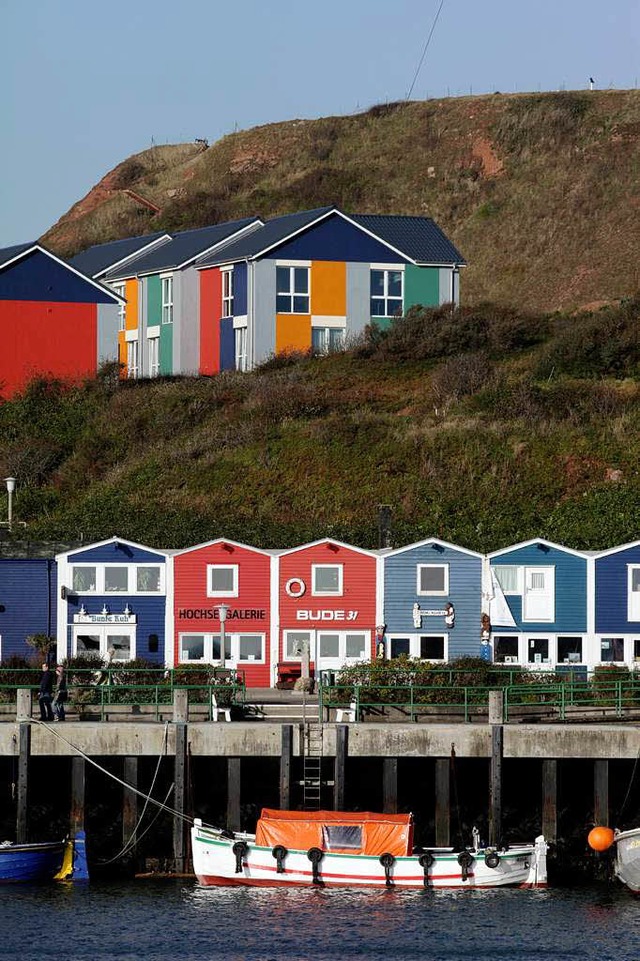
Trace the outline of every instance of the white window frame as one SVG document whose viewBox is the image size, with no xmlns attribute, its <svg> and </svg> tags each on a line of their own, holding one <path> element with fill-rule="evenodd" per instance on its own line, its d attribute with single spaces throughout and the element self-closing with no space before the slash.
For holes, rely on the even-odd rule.
<svg viewBox="0 0 640 961">
<path fill-rule="evenodd" d="M 524 636 L 525 654 L 525 658 L 524 662 L 529 668 L 538 666 L 542 669 L 547 669 L 555 665 L 554 650 L 554 645 L 555 635 L 549 632 L 525 632 Z M 530 641 L 548 640 L 547 656 L 547 660 L 533 661 L 529 661 Z"/>
<path fill-rule="evenodd" d="M 527 660 L 523 660 L 522 651 L 522 635 L 516 634 L 503 633 L 498 629 L 496 629 L 493 636 L 492 641 L 493 649 L 492 651 L 494 663 L 507 664 L 507 665 L 514 664 L 522 665 Z M 496 642 L 498 638 L 503 638 L 511 640 L 515 639 L 517 647 L 516 661 L 510 661 L 508 662 L 496 660 Z M 515 655 L 505 655 L 511 657 Z"/>
<path fill-rule="evenodd" d="M 72 649 L 74 657 L 78 652 L 77 646 L 78 635 L 83 634 L 100 635 L 99 655 L 103 658 L 107 656 L 109 647 L 107 640 L 108 635 L 127 635 L 130 639 L 130 656 L 126 659 L 114 658 L 112 663 L 125 663 L 136 659 L 136 625 L 106 624 L 88 624 L 72 624 Z"/>
<path fill-rule="evenodd" d="M 266 636 L 265 632 L 255 631 L 233 632 L 225 631 L 225 647 L 228 643 L 230 650 L 230 657 L 225 659 L 225 665 L 232 666 L 264 665 L 266 661 Z M 214 639 L 221 639 L 221 631 L 207 632 L 194 630 L 179 632 L 179 664 L 218 664 L 221 660 L 213 655 L 213 645 Z M 182 655 L 183 650 L 182 645 L 184 637 L 204 637 L 204 659 L 183 660 Z M 260 658 L 240 658 L 240 649 L 242 637 L 259 637 L 262 645 L 262 653 Z"/>
<path fill-rule="evenodd" d="M 628 664 L 630 660 L 628 653 L 629 648 L 628 645 L 629 637 L 621 633 L 608 632 L 597 636 L 596 643 L 597 643 L 596 654 L 598 664 L 608 665 L 613 664 Z M 603 641 L 617 640 L 621 639 L 623 643 L 623 660 L 607 661 L 602 660 L 602 645 Z"/>
<path fill-rule="evenodd" d="M 126 303 L 118 303 L 118 311 L 117 315 L 118 319 L 118 331 L 122 332 L 126 330 Z M 115 293 L 124 299 L 126 288 L 125 283 L 113 283 L 111 286 Z"/>
<path fill-rule="evenodd" d="M 584 634 L 579 632 L 572 634 L 568 632 L 564 632 L 559 634 L 555 635 L 555 661 L 556 665 L 582 665 L 586 663 L 585 648 L 586 650 L 586 640 Z M 564 660 L 560 660 L 559 653 L 559 642 L 561 639 L 570 638 L 579 638 L 581 642 L 581 655 L 580 660 L 576 661 Z"/>
<path fill-rule="evenodd" d="M 92 595 L 123 596 L 127 595 L 144 596 L 162 596 L 165 592 L 165 565 L 161 563 L 151 562 L 146 563 L 122 564 L 115 562 L 107 562 L 97 563 L 83 562 L 75 563 L 69 560 L 71 592 L 79 596 Z M 127 577 L 128 587 L 126 591 L 105 591 L 105 571 L 106 567 L 126 568 L 128 572 Z M 159 571 L 159 589 L 155 591 L 137 591 L 138 568 L 149 568 L 157 567 Z M 93 590 L 78 590 L 73 586 L 74 568 L 95 568 L 95 584 Z"/>
<path fill-rule="evenodd" d="M 435 597 L 446 597 L 449 593 L 449 563 L 419 563 L 416 567 L 416 595 L 424 597 L 432 596 Z M 444 589 L 441 591 L 427 591 L 421 590 L 421 569 L 433 568 L 444 569 Z"/>
<path fill-rule="evenodd" d="M 308 636 L 310 648 L 310 659 L 315 661 L 315 631 L 311 630 L 287 629 L 282 631 L 282 653 L 284 661 L 302 661 L 302 653 L 294 654 L 290 654 L 288 650 L 289 644 L 289 638 L 293 635 L 303 635 Z"/>
<path fill-rule="evenodd" d="M 312 339 L 311 348 L 319 353 L 327 354 L 334 351 L 338 352 L 344 349 L 345 345 L 346 333 L 345 327 L 338 327 L 331 325 L 324 326 L 313 323 L 311 333 Z M 320 335 L 322 343 L 314 344 L 314 335 Z M 338 342 L 331 344 L 332 334 L 333 334 Z"/>
<path fill-rule="evenodd" d="M 206 571 L 206 579 L 207 597 L 238 597 L 239 593 L 239 564 L 208 564 Z M 211 581 L 211 576 L 213 571 L 222 569 L 227 570 L 231 570 L 233 574 L 233 586 L 231 590 L 227 591 L 213 591 Z"/>
<path fill-rule="evenodd" d="M 311 271 L 309 263 L 289 263 L 277 262 L 276 267 L 276 279 L 278 270 L 289 270 L 289 286 L 287 291 L 277 291 L 277 279 L 276 282 L 276 314 L 288 314 L 301 316 L 310 315 L 311 281 Z M 307 293 L 300 293 L 295 291 L 295 270 L 306 270 L 307 274 Z M 306 310 L 294 310 L 294 300 L 297 298 L 306 298 Z M 289 310 L 280 310 L 277 302 L 280 297 L 289 297 Z"/>
<path fill-rule="evenodd" d="M 246 372 L 248 369 L 248 354 L 247 350 L 248 336 L 248 330 L 247 326 L 239 326 L 234 329 L 234 344 L 235 368 L 237 371 Z"/>
<path fill-rule="evenodd" d="M 148 375 L 153 378 L 159 376 L 160 366 L 160 339 L 158 335 L 153 337 L 148 337 Z"/>
<path fill-rule="evenodd" d="M 161 289 L 161 324 L 167 324 L 173 323 L 174 309 L 174 293 L 173 274 L 160 275 Z"/>
<path fill-rule="evenodd" d="M 328 627 L 315 630 L 315 645 L 312 644 L 311 652 L 315 652 L 315 660 L 322 669 L 324 663 L 331 661 L 344 665 L 358 663 L 362 660 L 370 660 L 371 644 L 371 631 L 357 629 L 347 630 L 335 630 Z M 336 635 L 338 639 L 338 655 L 322 655 L 320 648 L 321 640 L 323 635 Z M 363 643 L 362 654 L 357 656 L 353 655 L 347 655 L 347 635 L 358 635 L 362 637 Z"/>
<path fill-rule="evenodd" d="M 633 575 L 635 571 L 640 571 L 640 564 L 627 564 L 628 576 L 628 583 L 627 598 L 628 602 L 627 619 L 630 623 L 636 623 L 640 621 L 640 589 L 637 591 L 632 591 Z M 633 602 L 634 598 L 636 610 L 633 609 Z"/>
<path fill-rule="evenodd" d="M 405 295 L 404 272 L 402 265 L 378 265 L 372 264 L 370 268 L 370 315 L 372 319 L 384 319 L 396 317 L 399 311 L 401 316 L 404 311 L 404 299 Z M 401 289 L 400 297 L 393 295 L 389 295 L 389 273 L 400 273 Z M 384 293 L 381 295 L 374 295 L 371 291 L 371 276 L 374 272 L 383 274 L 383 289 Z M 381 314 L 373 314 L 373 301 L 381 301 L 385 312 Z M 389 300 L 397 301 L 400 300 L 400 306 L 389 312 Z"/>
<path fill-rule="evenodd" d="M 127 351 L 127 377 L 133 379 L 138 379 L 140 371 L 139 370 L 139 346 L 137 338 L 126 341 Z"/>
<path fill-rule="evenodd" d="M 512 564 L 496 564 L 492 566 L 502 591 L 505 596 L 521 596 L 523 592 L 523 575 L 524 569 L 522 565 Z M 501 583 L 499 573 L 504 569 L 516 570 L 516 588 L 512 590 L 504 587 Z"/>
<path fill-rule="evenodd" d="M 387 635 L 387 652 L 389 657 L 391 657 L 392 640 L 409 639 L 409 656 L 413 659 L 428 661 L 428 663 L 444 663 L 448 661 L 449 655 L 449 634 L 446 632 L 429 632 L 422 631 L 418 632 L 395 632 Z M 444 638 L 444 655 L 442 659 L 423 659 L 420 655 L 420 650 L 421 646 L 420 641 L 424 637 Z"/>
<path fill-rule="evenodd" d="M 343 587 L 344 565 L 340 563 L 333 564 L 321 563 L 311 565 L 311 580 L 312 586 L 311 595 L 318 597 L 324 596 L 331 597 L 338 597 L 343 596 Z M 335 591 L 321 591 L 316 589 L 316 571 L 326 569 L 334 569 L 335 567 L 338 571 L 338 589 Z"/>
<path fill-rule="evenodd" d="M 532 623 L 549 624 L 555 622 L 555 566 L 551 565 L 525 565 L 523 568 L 522 601 L 522 624 Z M 527 596 L 527 580 L 529 572 L 538 573 L 544 571 L 546 577 L 551 577 L 551 611 L 550 616 L 542 617 L 527 617 L 525 612 Z"/>
<path fill-rule="evenodd" d="M 221 268 L 222 312 L 222 318 L 234 317 L 234 267 Z"/>
</svg>

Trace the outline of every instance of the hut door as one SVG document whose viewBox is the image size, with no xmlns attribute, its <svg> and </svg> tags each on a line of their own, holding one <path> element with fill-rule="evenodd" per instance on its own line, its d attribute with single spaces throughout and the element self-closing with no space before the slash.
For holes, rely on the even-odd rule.
<svg viewBox="0 0 640 961">
<path fill-rule="evenodd" d="M 532 622 L 552 622 L 555 618 L 555 580 L 553 567 L 526 567 L 525 572 L 523 607 L 523 621 Z"/>
</svg>

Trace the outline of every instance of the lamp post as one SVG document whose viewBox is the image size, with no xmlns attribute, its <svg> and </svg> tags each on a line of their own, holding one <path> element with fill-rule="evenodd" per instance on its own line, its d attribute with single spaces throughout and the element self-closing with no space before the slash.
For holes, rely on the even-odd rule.
<svg viewBox="0 0 640 961">
<path fill-rule="evenodd" d="M 226 638 L 225 631 L 225 625 L 227 614 L 230 609 L 228 605 L 222 603 L 216 606 L 219 615 L 220 625 L 220 650 L 219 667 L 225 667 L 225 642 Z"/>
<path fill-rule="evenodd" d="M 5 482 L 8 494 L 8 503 L 7 526 L 10 533 L 12 530 L 13 500 L 13 494 L 15 490 L 16 480 L 13 476 L 5 478 Z"/>
</svg>

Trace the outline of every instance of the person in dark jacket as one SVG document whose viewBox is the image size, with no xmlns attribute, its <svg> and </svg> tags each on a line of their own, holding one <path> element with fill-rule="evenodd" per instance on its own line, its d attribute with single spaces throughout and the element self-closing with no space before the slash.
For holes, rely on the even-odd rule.
<svg viewBox="0 0 640 961">
<path fill-rule="evenodd" d="M 65 721 L 65 712 L 64 705 L 67 699 L 67 685 L 66 674 L 63 665 L 58 664 L 56 668 L 56 684 L 54 694 L 53 706 L 55 713 L 55 720 L 60 722 Z"/>
<path fill-rule="evenodd" d="M 54 721 L 54 715 L 52 709 L 52 703 L 53 677 L 49 669 L 49 665 L 45 662 L 42 666 L 42 674 L 40 680 L 38 700 L 40 709 L 40 717 L 42 721 Z"/>
</svg>

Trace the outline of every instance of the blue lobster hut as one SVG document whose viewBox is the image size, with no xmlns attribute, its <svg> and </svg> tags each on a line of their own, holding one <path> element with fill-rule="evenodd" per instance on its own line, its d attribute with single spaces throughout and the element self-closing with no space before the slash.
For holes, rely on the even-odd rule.
<svg viewBox="0 0 640 961">
<path fill-rule="evenodd" d="M 80 654 L 92 654 L 114 661 L 125 661 L 142 658 L 162 664 L 165 660 L 167 557 L 165 553 L 119 538 L 114 538 L 57 555 L 59 592 L 57 631 L 59 659 Z"/>
<path fill-rule="evenodd" d="M 549 668 L 564 664 L 589 664 L 588 584 L 590 559 L 588 554 L 537 538 L 489 554 L 494 600 L 501 599 L 507 614 L 497 625 L 492 614 L 493 659 L 497 662 Z"/>
<path fill-rule="evenodd" d="M 598 553 L 595 558 L 595 663 L 625 663 L 630 666 L 640 663 L 640 540 Z"/>
<path fill-rule="evenodd" d="M 385 655 L 390 658 L 405 655 L 430 661 L 448 661 L 463 656 L 478 656 L 480 652 L 482 567 L 483 556 L 473 551 L 433 538 L 388 552 L 383 558 L 384 588 Z"/>
<path fill-rule="evenodd" d="M 0 657 L 3 662 L 14 656 L 31 658 L 36 656 L 36 651 L 25 641 L 28 636 L 39 634 L 51 637 L 55 634 L 56 626 L 57 572 L 53 558 L 29 558 L 1 557 L 0 562 Z"/>
</svg>

